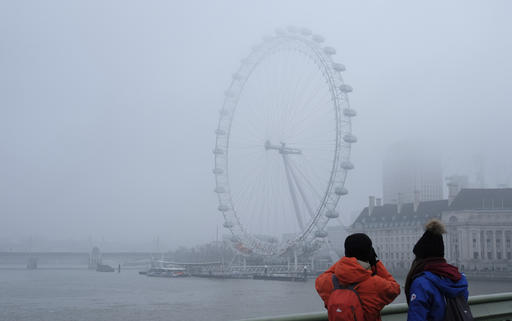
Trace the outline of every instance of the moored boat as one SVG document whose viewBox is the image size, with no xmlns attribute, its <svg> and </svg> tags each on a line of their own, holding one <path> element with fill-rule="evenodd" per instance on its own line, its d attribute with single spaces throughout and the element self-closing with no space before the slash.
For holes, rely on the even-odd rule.
<svg viewBox="0 0 512 321">
<path fill-rule="evenodd" d="M 108 265 L 104 264 L 98 264 L 96 268 L 96 271 L 99 272 L 115 272 L 115 269 L 112 267 Z"/>
<path fill-rule="evenodd" d="M 171 278 L 180 277 L 184 277 L 188 276 L 186 269 L 181 267 L 163 267 L 155 268 L 155 267 L 150 269 L 145 273 L 147 276 L 154 277 L 166 277 Z M 138 272 L 141 274 L 143 273 Z"/>
</svg>

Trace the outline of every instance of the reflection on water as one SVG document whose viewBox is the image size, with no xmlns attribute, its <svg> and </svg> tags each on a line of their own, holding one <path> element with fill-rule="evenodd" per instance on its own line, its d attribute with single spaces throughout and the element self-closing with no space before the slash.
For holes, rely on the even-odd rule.
<svg viewBox="0 0 512 321">
<path fill-rule="evenodd" d="M 134 270 L 125 270 L 120 273 L 102 273 L 86 270 L 0 270 L 0 320 L 22 320 L 26 321 L 45 320 L 59 321 L 104 320 L 114 321 L 157 320 L 220 320 L 230 320 L 267 315 L 273 315 L 321 311 L 323 306 L 314 289 L 314 281 L 303 282 L 290 282 L 251 280 L 216 280 L 192 278 L 169 279 L 165 278 L 151 278 L 140 275 Z M 470 280 L 470 295 L 511 291 L 512 282 Z M 395 302 L 404 302 L 403 293 Z"/>
</svg>

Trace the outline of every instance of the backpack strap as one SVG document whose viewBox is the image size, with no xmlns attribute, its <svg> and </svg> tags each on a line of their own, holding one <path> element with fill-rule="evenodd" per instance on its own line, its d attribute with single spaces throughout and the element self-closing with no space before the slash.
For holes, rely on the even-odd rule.
<svg viewBox="0 0 512 321">
<path fill-rule="evenodd" d="M 333 272 L 332 277 L 333 287 L 333 291 L 339 289 L 346 289 L 351 291 L 355 293 L 362 307 L 363 304 L 359 294 L 355 288 L 358 284 L 356 281 L 356 283 L 348 284 L 341 284 L 335 274 Z"/>
</svg>

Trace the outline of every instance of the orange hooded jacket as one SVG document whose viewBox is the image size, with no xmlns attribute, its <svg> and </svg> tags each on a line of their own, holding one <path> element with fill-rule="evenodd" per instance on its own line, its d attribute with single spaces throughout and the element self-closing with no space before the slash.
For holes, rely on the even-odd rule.
<svg viewBox="0 0 512 321">
<path fill-rule="evenodd" d="M 340 283 L 345 284 L 359 283 L 355 288 L 359 294 L 362 302 L 366 321 L 381 321 L 380 312 L 384 306 L 392 302 L 400 293 L 400 286 L 379 260 L 376 265 L 377 273 L 372 276 L 372 270 L 367 270 L 362 267 L 354 257 L 343 257 L 316 279 L 315 287 L 318 293 L 321 297 L 326 307 L 331 293 L 333 289 L 332 278 L 333 273 L 336 275 Z"/>
</svg>

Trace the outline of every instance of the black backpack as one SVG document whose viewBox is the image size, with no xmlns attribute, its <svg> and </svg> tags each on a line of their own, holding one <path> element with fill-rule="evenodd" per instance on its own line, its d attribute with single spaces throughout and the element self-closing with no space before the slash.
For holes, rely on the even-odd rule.
<svg viewBox="0 0 512 321">
<path fill-rule="evenodd" d="M 471 312 L 470 308 L 464 296 L 462 295 L 455 297 L 445 297 L 446 305 L 444 319 L 446 321 L 473 321 L 474 319 Z"/>
</svg>

